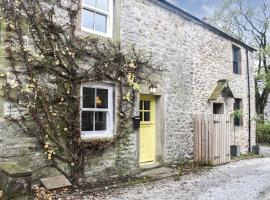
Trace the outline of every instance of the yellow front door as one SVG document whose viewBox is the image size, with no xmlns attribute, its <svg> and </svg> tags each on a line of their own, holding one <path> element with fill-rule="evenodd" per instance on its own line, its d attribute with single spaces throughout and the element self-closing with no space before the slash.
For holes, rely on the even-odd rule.
<svg viewBox="0 0 270 200">
<path fill-rule="evenodd" d="M 140 118 L 141 122 L 140 127 L 140 149 L 139 156 L 140 154 L 139 162 L 140 160 L 140 165 L 147 164 L 155 161 L 155 100 L 154 96 L 148 95 L 141 95 L 140 98 Z"/>
</svg>

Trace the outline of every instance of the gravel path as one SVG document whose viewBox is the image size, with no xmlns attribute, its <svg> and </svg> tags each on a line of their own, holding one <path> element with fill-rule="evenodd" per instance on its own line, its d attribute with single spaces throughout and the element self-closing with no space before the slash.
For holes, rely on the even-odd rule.
<svg viewBox="0 0 270 200">
<path fill-rule="evenodd" d="M 270 200 L 270 158 L 259 158 L 257 159 L 253 159 L 234 162 L 229 164 L 216 167 L 210 170 L 201 172 L 198 174 L 191 174 L 183 176 L 179 181 L 176 181 L 171 178 L 145 184 L 138 185 L 132 187 L 113 190 L 103 193 L 99 199 L 114 200 L 118 199 L 125 200 L 144 200 L 148 199 L 159 200 L 165 199 L 167 200 L 172 199 L 174 200 L 179 199 L 183 200 L 187 199 L 189 200 L 193 199 L 200 200 L 251 200 L 255 199 Z"/>
<path fill-rule="evenodd" d="M 270 156 L 270 147 L 268 146 L 260 146 L 260 154 L 264 156 Z"/>
</svg>

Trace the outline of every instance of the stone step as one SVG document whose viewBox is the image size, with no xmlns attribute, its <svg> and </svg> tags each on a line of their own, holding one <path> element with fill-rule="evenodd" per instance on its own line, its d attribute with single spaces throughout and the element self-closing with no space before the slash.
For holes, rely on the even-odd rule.
<svg viewBox="0 0 270 200">
<path fill-rule="evenodd" d="M 40 152 L 31 153 L 33 154 L 27 155 L 21 155 L 17 156 L 9 157 L 0 158 L 0 162 L 14 162 L 18 165 L 21 166 L 25 166 L 32 169 L 32 170 L 45 166 L 49 164 L 44 154 Z"/>
<path fill-rule="evenodd" d="M 18 145 L 22 146 L 32 146 L 37 145 L 38 142 L 36 138 L 32 137 L 28 137 L 14 138 L 6 138 L 2 137 L 0 140 L 0 147 L 1 145 L 6 146 L 15 146 L 13 145 L 18 146 Z"/>
<path fill-rule="evenodd" d="M 13 140 L 13 141 L 2 139 L 0 142 L 0 158 L 6 158 L 19 156 L 24 155 L 30 155 L 40 150 L 40 146 L 38 144 L 36 139 L 34 138 L 22 138 L 19 140 Z"/>
<path fill-rule="evenodd" d="M 0 163 L 10 162 L 14 162 L 15 163 L 19 166 L 30 169 L 33 173 L 32 175 L 32 179 L 35 181 L 39 180 L 41 178 L 49 176 L 54 176 L 61 175 L 61 174 L 57 169 L 52 167 L 46 158 L 44 153 L 43 153 L 37 152 L 39 153 L 34 153 L 30 155 L 25 155 L 17 156 L 6 158 L 0 158 Z"/>
<path fill-rule="evenodd" d="M 177 175 L 178 171 L 174 169 L 166 167 L 160 167 L 151 169 L 147 170 L 144 170 L 140 173 L 135 176 L 138 177 L 149 177 L 153 179 L 160 179 L 168 177 L 175 175 Z"/>
</svg>

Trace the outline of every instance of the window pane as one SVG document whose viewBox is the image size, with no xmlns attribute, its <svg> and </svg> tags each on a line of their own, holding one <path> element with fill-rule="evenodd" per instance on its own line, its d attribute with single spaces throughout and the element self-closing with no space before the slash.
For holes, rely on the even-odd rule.
<svg viewBox="0 0 270 200">
<path fill-rule="evenodd" d="M 97 89 L 96 103 L 96 107 L 99 108 L 108 108 L 108 90 L 106 89 Z"/>
<path fill-rule="evenodd" d="M 237 61 L 237 49 L 235 48 L 233 48 L 233 61 Z"/>
<path fill-rule="evenodd" d="M 84 0 L 84 4 L 85 4 L 89 6 L 95 7 L 96 3 L 96 0 Z"/>
<path fill-rule="evenodd" d="M 234 120 L 234 125 L 237 126 L 241 126 L 240 119 L 239 117 L 235 117 Z"/>
<path fill-rule="evenodd" d="M 84 87 L 83 90 L 83 108 L 95 108 L 95 89 L 93 88 L 88 88 Z"/>
<path fill-rule="evenodd" d="M 240 110 L 241 108 L 241 99 L 235 99 L 234 106 L 234 110 Z"/>
<path fill-rule="evenodd" d="M 88 111 L 82 111 L 81 122 L 82 122 L 81 126 L 81 130 L 84 131 L 93 131 L 93 124 L 94 116 L 94 112 Z"/>
<path fill-rule="evenodd" d="M 233 62 L 233 71 L 235 74 L 239 74 L 239 67 L 237 62 Z"/>
<path fill-rule="evenodd" d="M 140 121 L 143 121 L 143 112 L 140 112 Z"/>
<path fill-rule="evenodd" d="M 144 112 L 144 121 L 150 121 L 150 112 Z"/>
<path fill-rule="evenodd" d="M 82 14 L 82 20 L 81 18 L 82 27 L 84 27 L 90 29 L 94 29 L 94 12 L 86 10 L 87 9 L 83 9 Z"/>
<path fill-rule="evenodd" d="M 106 130 L 106 120 L 107 122 L 106 118 L 107 112 L 95 112 L 95 130 L 97 131 Z"/>
<path fill-rule="evenodd" d="M 140 100 L 140 110 L 143 110 L 143 102 L 144 101 Z"/>
<path fill-rule="evenodd" d="M 109 10 L 109 5 L 108 2 L 109 4 L 108 0 L 97 0 L 96 8 L 107 11 Z"/>
<path fill-rule="evenodd" d="M 102 14 L 95 13 L 95 30 L 101 32 L 106 33 L 107 31 L 107 17 L 104 15 L 100 15 Z"/>
<path fill-rule="evenodd" d="M 234 104 L 234 110 L 241 110 L 242 99 L 237 99 L 236 97 Z M 234 125 L 237 126 L 241 126 L 241 123 L 242 117 L 236 117 L 235 115 L 234 120 Z"/>
<path fill-rule="evenodd" d="M 144 101 L 144 110 L 150 110 L 150 101 Z"/>
<path fill-rule="evenodd" d="M 233 48 L 233 72 L 236 74 L 240 74 L 240 48 L 233 46 L 232 50 Z"/>
<path fill-rule="evenodd" d="M 224 107 L 222 103 L 214 103 L 213 106 L 213 114 L 224 114 Z"/>
</svg>

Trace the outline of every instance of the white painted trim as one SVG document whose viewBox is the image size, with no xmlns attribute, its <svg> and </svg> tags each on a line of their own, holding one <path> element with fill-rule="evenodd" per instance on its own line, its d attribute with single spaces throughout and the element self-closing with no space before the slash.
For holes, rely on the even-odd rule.
<svg viewBox="0 0 270 200">
<path fill-rule="evenodd" d="M 80 102 L 80 131 L 81 129 L 81 115 L 82 111 L 103 111 L 107 112 L 107 116 L 106 117 L 107 121 L 106 126 L 106 131 L 81 131 L 81 138 L 83 139 L 102 138 L 109 137 L 109 138 L 113 137 L 114 124 L 113 123 L 114 110 L 113 105 L 113 89 L 114 89 L 113 85 L 104 83 L 96 83 L 90 82 L 88 83 L 82 84 L 80 90 L 80 97 L 81 95 Z M 82 108 L 83 102 L 83 97 L 82 99 L 83 91 L 83 87 L 93 88 L 106 89 L 108 90 L 108 108 Z"/>
<path fill-rule="evenodd" d="M 107 25 L 106 30 L 107 28 L 107 33 L 100 32 L 92 29 L 87 28 L 82 26 L 82 23 L 80 23 L 81 25 L 81 30 L 87 32 L 99 35 L 106 37 L 112 37 L 113 33 L 113 0 L 109 0 L 109 11 L 104 11 L 88 5 L 84 4 L 84 0 L 82 2 L 82 9 L 86 9 L 90 11 L 91 11 L 105 15 L 106 15 L 107 19 Z M 82 21 L 82 16 L 81 19 Z"/>
</svg>

